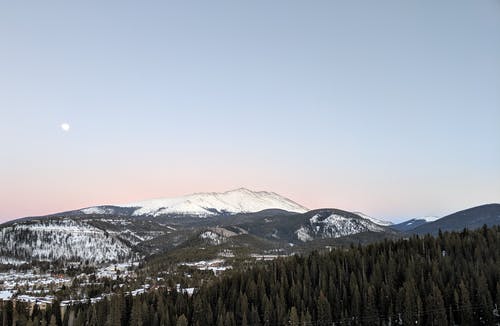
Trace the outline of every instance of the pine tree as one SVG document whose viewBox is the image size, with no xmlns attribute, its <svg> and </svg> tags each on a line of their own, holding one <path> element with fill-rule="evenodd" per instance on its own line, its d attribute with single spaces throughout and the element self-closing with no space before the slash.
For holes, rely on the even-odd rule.
<svg viewBox="0 0 500 326">
<path fill-rule="evenodd" d="M 312 325 L 312 317 L 308 310 L 301 316 L 301 325 L 305 326 L 310 325 Z"/>
<path fill-rule="evenodd" d="M 272 310 L 273 310 L 271 302 L 266 298 L 265 302 L 263 302 L 264 310 L 263 319 L 262 317 L 262 322 L 264 326 L 270 326 L 272 323 Z"/>
<path fill-rule="evenodd" d="M 248 326 L 248 321 L 246 312 L 244 312 L 242 316 L 241 322 L 241 326 Z"/>
<path fill-rule="evenodd" d="M 457 309 L 459 312 L 460 319 L 458 320 L 461 324 L 465 325 L 469 325 L 472 324 L 473 318 L 473 314 L 472 307 L 470 299 L 470 295 L 468 290 L 463 281 L 461 281 L 459 285 L 459 307 L 458 305 Z"/>
<path fill-rule="evenodd" d="M 188 321 L 185 315 L 183 314 L 177 318 L 176 326 L 188 326 Z"/>
<path fill-rule="evenodd" d="M 123 307 L 124 309 L 123 300 L 124 302 L 123 297 L 122 295 L 117 295 L 113 296 L 110 302 L 110 309 L 109 314 L 107 320 L 107 326 L 121 326 L 121 322 Z"/>
<path fill-rule="evenodd" d="M 261 322 L 257 308 L 256 309 L 255 305 L 252 305 L 250 316 L 250 320 L 249 321 L 250 325 L 254 325 L 257 326 L 261 325 Z"/>
<path fill-rule="evenodd" d="M 217 326 L 224 326 L 224 318 L 225 314 L 219 314 L 217 317 Z"/>
<path fill-rule="evenodd" d="M 53 314 L 52 314 L 50 319 L 49 326 L 57 326 L 57 320 L 55 315 Z"/>
<path fill-rule="evenodd" d="M 402 318 L 404 323 L 410 325 L 420 324 L 420 317 L 422 309 L 422 304 L 419 293 L 414 282 L 413 278 L 409 278 L 404 284 L 403 287 L 404 299 L 403 303 Z"/>
<path fill-rule="evenodd" d="M 371 285 L 367 288 L 366 300 L 363 311 L 363 322 L 367 324 L 374 324 L 374 325 L 378 324 L 378 315 L 379 317 L 378 310 L 376 304 L 375 291 L 374 287 Z"/>
<path fill-rule="evenodd" d="M 3 325 L 12 325 L 13 323 L 13 313 L 14 309 L 13 308 L 13 304 L 11 300 L 4 302 L 3 313 Z"/>
<path fill-rule="evenodd" d="M 299 316 L 298 315 L 297 310 L 294 305 L 290 310 L 289 315 L 289 319 L 288 317 L 289 323 L 289 325 L 294 326 L 299 326 L 300 324 Z"/>
<path fill-rule="evenodd" d="M 331 325 L 332 321 L 332 317 L 330 305 L 327 299 L 321 291 L 318 299 L 317 308 L 318 312 L 317 313 L 317 325 Z"/>
<path fill-rule="evenodd" d="M 477 286 L 477 292 L 478 304 L 480 308 L 481 315 L 480 320 L 487 324 L 491 324 L 493 321 L 493 301 L 491 297 L 488 285 L 486 278 L 482 272 L 478 277 L 476 282 Z"/>
<path fill-rule="evenodd" d="M 160 290 L 134 297 L 118 293 L 103 301 L 68 307 L 62 321 L 58 309 L 50 307 L 45 311 L 33 310 L 32 324 L 50 325 L 54 316 L 57 326 L 69 324 L 72 318 L 75 325 L 174 325 L 185 322 L 191 325 L 277 325 L 290 324 L 311 325 L 313 319 L 316 324 L 330 324 L 334 320 L 353 325 L 366 324 L 372 325 L 405 324 L 445 325 L 454 323 L 462 325 L 494 324 L 500 322 L 496 305 L 500 300 L 500 266 L 498 249 L 500 245 L 500 227 L 457 233 L 443 232 L 439 238 L 414 236 L 404 240 L 389 241 L 363 246 L 352 246 L 348 249 L 333 250 L 327 254 L 316 252 L 307 256 L 296 256 L 264 264 L 240 271 L 236 269 L 228 275 L 206 283 L 192 296 L 172 291 Z M 21 302 L 14 308 L 11 302 L 3 302 L 0 322 L 10 325 L 30 323 Z M 105 281 L 104 288 L 109 289 L 113 286 L 112 281 Z M 101 287 L 94 286 L 94 294 L 103 292 Z M 190 282 L 198 282 L 196 274 Z"/>
<path fill-rule="evenodd" d="M 130 319 L 130 325 L 133 326 L 142 326 L 143 324 L 142 305 L 139 298 L 135 297 L 132 302 L 132 307 Z"/>
<path fill-rule="evenodd" d="M 427 315 L 427 320 L 426 324 L 433 326 L 444 326 L 448 325 L 447 319 L 446 310 L 441 292 L 437 286 L 433 284 L 432 287 L 431 293 L 428 297 L 426 301 Z"/>
</svg>

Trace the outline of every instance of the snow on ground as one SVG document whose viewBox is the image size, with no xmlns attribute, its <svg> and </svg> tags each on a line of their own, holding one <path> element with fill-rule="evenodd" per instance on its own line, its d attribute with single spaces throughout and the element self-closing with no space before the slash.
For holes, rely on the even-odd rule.
<svg viewBox="0 0 500 326">
<path fill-rule="evenodd" d="M 110 236 L 104 231 L 82 221 L 77 221 L 70 219 L 63 220 L 37 221 L 20 224 L 15 224 L 0 229 L 0 242 L 2 245 L 0 248 L 0 256 L 5 260 L 13 256 L 28 260 L 34 259 L 43 260 L 54 260 L 62 258 L 69 260 L 88 260 L 92 262 L 103 262 L 115 260 L 119 261 L 128 258 L 133 254 L 131 249 L 117 238 Z"/>
<path fill-rule="evenodd" d="M 225 260 L 223 259 L 215 259 L 207 261 L 189 262 L 181 263 L 178 265 L 182 265 L 191 267 L 195 268 L 199 270 L 208 270 L 212 271 L 215 275 L 217 275 L 229 269 L 232 269 L 232 266 L 226 265 L 225 264 Z"/>
<path fill-rule="evenodd" d="M 235 255 L 233 251 L 229 249 L 224 249 L 220 252 L 219 252 L 218 256 L 222 257 L 231 258 L 235 257 Z"/>
<path fill-rule="evenodd" d="M 379 224 L 377 225 L 388 226 L 393 225 L 393 223 L 392 222 L 379 219 L 372 217 L 360 212 L 351 212 L 354 214 L 358 215 L 363 218 L 371 221 L 374 223 Z"/>
<path fill-rule="evenodd" d="M 255 260 L 268 261 L 274 260 L 281 257 L 285 257 L 288 255 L 270 254 L 251 254 L 251 257 L 257 259 Z"/>
<path fill-rule="evenodd" d="M 39 304 L 51 304 L 54 300 L 55 299 L 54 296 L 34 297 L 35 296 L 25 295 L 19 295 L 14 298 L 18 301 L 25 302 L 27 302 Z"/>
<path fill-rule="evenodd" d="M 423 217 L 417 218 L 417 220 L 422 219 L 420 220 L 425 220 L 427 222 L 433 222 L 440 218 L 439 217 L 433 216 L 425 216 Z"/>
<path fill-rule="evenodd" d="M 219 245 L 225 242 L 226 242 L 227 238 L 229 238 L 238 235 L 238 233 L 219 227 L 214 227 L 216 228 L 211 228 L 201 233 L 199 236 L 201 239 L 206 240 L 211 244 L 214 245 Z M 247 232 L 241 229 L 239 229 L 243 231 L 242 232 L 242 233 Z"/>
<path fill-rule="evenodd" d="M 103 293 L 100 295 L 95 297 L 89 298 L 76 299 L 68 300 L 61 301 L 60 305 L 63 306 L 67 306 L 76 304 L 85 303 L 89 302 L 94 303 L 101 301 L 114 295 L 117 295 L 114 293 Z M 147 292 L 151 287 L 149 284 L 144 284 L 139 288 L 123 293 L 126 295 L 136 296 Z"/>
<path fill-rule="evenodd" d="M 295 232 L 297 238 L 303 242 L 311 241 L 315 238 L 336 238 L 368 231 L 380 232 L 384 230 L 382 227 L 366 219 L 350 218 L 335 214 L 331 214 L 324 218 L 319 214 L 316 214 L 311 217 L 308 224 L 302 226 L 297 230 Z"/>
<path fill-rule="evenodd" d="M 5 300 L 13 300 L 34 303 L 38 305 L 51 304 L 54 300 L 54 296 L 44 295 L 49 292 L 56 291 L 64 286 L 71 286 L 74 278 L 79 279 L 82 287 L 95 285 L 103 282 L 91 282 L 85 281 L 92 275 L 83 273 L 73 278 L 58 274 L 38 273 L 32 270 L 24 272 L 12 270 L 5 273 L 0 273 L 0 301 Z M 103 266 L 96 274 L 97 278 L 112 278 L 116 279 L 117 275 L 126 276 L 135 278 L 136 276 L 134 269 L 140 264 L 137 262 L 125 262 L 127 263 L 112 264 L 107 266 Z M 85 298 L 61 301 L 61 306 L 90 302 L 94 303 L 115 294 L 112 293 L 103 293 L 98 296 L 90 298 Z M 124 293 L 134 296 L 144 293 L 151 288 L 151 284 L 143 284 L 140 287 Z"/>
<path fill-rule="evenodd" d="M 4 290 L 0 291 L 0 301 L 5 300 L 10 300 L 16 293 L 16 291 L 12 290 Z"/>
<path fill-rule="evenodd" d="M 220 265 L 225 263 L 225 260 L 223 259 L 212 259 L 214 260 L 204 261 L 204 260 L 196 262 L 185 263 L 181 263 L 182 265 L 196 267 L 212 266 L 216 265 Z"/>
<path fill-rule="evenodd" d="M 43 274 L 37 274 L 32 271 L 22 272 L 11 271 L 6 273 L 0 273 L 0 289 L 9 290 L 16 289 L 20 287 L 34 288 L 41 287 L 46 287 L 52 285 L 71 285 L 71 279 L 60 275 L 52 275 L 47 273 Z"/>
<path fill-rule="evenodd" d="M 117 279 L 119 275 L 123 277 L 124 276 L 135 276 L 135 272 L 130 268 L 139 266 L 138 262 L 129 263 L 131 262 L 124 262 L 126 263 L 113 264 L 102 267 L 96 271 L 96 277 L 100 278 L 104 278 Z"/>
<path fill-rule="evenodd" d="M 196 288 L 191 288 L 193 287 L 187 288 L 182 288 L 180 284 L 177 284 L 176 287 L 177 292 L 186 293 L 190 296 L 192 296 L 193 295 Z"/>
<path fill-rule="evenodd" d="M 16 266 L 21 265 L 27 263 L 27 261 L 23 260 L 16 259 L 11 257 L 0 256 L 0 265 L 4 264 L 7 265 L 14 265 Z"/>
<path fill-rule="evenodd" d="M 97 207 L 91 207 L 79 210 L 85 214 L 96 214 L 94 215 L 103 214 L 113 214 L 113 209 L 109 208 Z"/>
<path fill-rule="evenodd" d="M 213 231 L 209 230 L 202 233 L 201 233 L 199 237 L 204 240 L 207 240 L 210 244 L 215 245 L 219 245 L 225 242 L 227 238 Z"/>
<path fill-rule="evenodd" d="M 302 226 L 295 232 L 296 234 L 298 239 L 303 242 L 312 241 L 313 239 L 313 238 L 309 233 L 309 229 L 304 226 Z"/>
</svg>

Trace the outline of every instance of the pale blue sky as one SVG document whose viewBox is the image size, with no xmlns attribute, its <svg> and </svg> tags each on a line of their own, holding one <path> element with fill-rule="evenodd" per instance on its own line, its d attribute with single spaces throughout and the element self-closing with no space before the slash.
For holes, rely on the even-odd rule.
<svg viewBox="0 0 500 326">
<path fill-rule="evenodd" d="M 310 207 L 338 207 L 392 220 L 423 215 L 441 215 L 482 203 L 500 202 L 500 0 L 339 1 L 266 1 L 79 1 L 13 1 L 0 4 L 0 220 L 98 204 L 116 203 L 202 191 L 222 191 L 242 186 L 275 191 Z M 65 134 L 58 126 L 67 120 L 72 129 Z"/>
</svg>

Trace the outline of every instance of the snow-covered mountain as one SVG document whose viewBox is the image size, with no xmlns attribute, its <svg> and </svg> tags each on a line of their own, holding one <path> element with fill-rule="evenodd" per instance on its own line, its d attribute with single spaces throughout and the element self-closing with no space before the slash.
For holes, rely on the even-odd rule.
<svg viewBox="0 0 500 326">
<path fill-rule="evenodd" d="M 205 248 L 209 246 L 218 246 L 220 250 L 240 248 L 258 253 L 264 253 L 270 250 L 297 250 L 306 250 L 320 246 L 376 241 L 380 239 L 403 236 L 397 229 L 411 233 L 432 233 L 438 230 L 458 230 L 479 227 L 484 224 L 493 225 L 500 224 L 500 204 L 485 205 L 456 213 L 444 218 L 426 217 L 415 219 L 394 225 L 362 214 L 331 208 L 308 211 L 305 207 L 272 192 L 256 192 L 245 189 L 239 189 L 221 193 L 200 193 L 176 198 L 160 199 L 114 206 L 97 206 L 48 216 L 23 218 L 0 225 L 0 264 L 19 264 L 36 260 L 89 262 L 95 264 L 133 259 L 154 254 L 163 254 L 175 252 L 175 255 L 188 253 L 194 248 Z"/>
<path fill-rule="evenodd" d="M 83 221 L 65 219 L 61 220 L 32 221 L 21 223 L 14 223 L 0 229 L 0 257 L 4 260 L 16 260 L 29 262 L 33 260 L 50 261 L 61 259 L 73 261 L 86 261 L 98 263 L 124 260 L 133 257 L 133 252 L 129 246 L 120 239 Z"/>
<path fill-rule="evenodd" d="M 241 213 L 252 213 L 270 209 L 279 209 L 291 212 L 304 213 L 308 209 L 292 201 L 273 192 L 261 191 L 253 191 L 242 188 L 221 193 L 197 193 L 180 197 L 156 199 L 111 206 L 101 206 L 91 207 L 80 210 L 81 213 L 88 214 L 122 215 L 128 212 L 133 216 L 148 216 L 183 215 L 205 217 L 223 215 L 229 215 Z"/>
<path fill-rule="evenodd" d="M 418 227 L 428 223 L 436 221 L 436 220 L 440 218 L 433 216 L 423 216 L 425 217 L 414 218 L 397 224 L 391 225 L 392 228 L 396 230 L 406 232 L 406 231 L 410 231 Z"/>
<path fill-rule="evenodd" d="M 393 224 L 392 222 L 379 219 L 372 217 L 360 212 L 351 212 L 354 214 L 358 215 L 363 218 L 371 221 L 376 224 L 384 226 L 389 226 Z"/>
<path fill-rule="evenodd" d="M 327 209 L 315 211 L 305 224 L 301 225 L 295 232 L 297 239 L 303 242 L 310 241 L 316 239 L 337 238 L 356 234 L 369 231 L 376 232 L 384 232 L 386 228 L 369 220 L 356 214 L 338 210 Z"/>
</svg>

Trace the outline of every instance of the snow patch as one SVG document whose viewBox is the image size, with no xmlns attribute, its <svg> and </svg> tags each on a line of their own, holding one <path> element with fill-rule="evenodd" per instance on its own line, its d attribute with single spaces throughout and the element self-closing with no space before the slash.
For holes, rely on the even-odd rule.
<svg viewBox="0 0 500 326">
<path fill-rule="evenodd" d="M 16 292 L 12 290 L 9 290 L 5 291 L 0 291 L 0 301 L 3 300 L 10 300 L 16 293 Z"/>
<path fill-rule="evenodd" d="M 433 216 L 423 216 L 425 217 L 421 217 L 417 219 L 424 220 L 427 222 L 433 222 L 439 219 L 439 217 Z"/>
<path fill-rule="evenodd" d="M 204 240 L 207 240 L 210 244 L 215 245 L 219 245 L 225 242 L 227 238 L 215 232 L 211 231 L 206 231 L 202 233 L 201 233 L 199 237 Z"/>
<path fill-rule="evenodd" d="M 309 229 L 303 226 L 296 231 L 295 232 L 297 236 L 298 239 L 303 242 L 312 241 L 313 239 L 313 238 L 309 233 Z"/>
<path fill-rule="evenodd" d="M 316 238 L 336 238 L 368 231 L 379 232 L 383 231 L 383 227 L 363 218 L 351 218 L 336 214 L 331 214 L 325 217 L 320 214 L 316 214 L 309 219 L 309 223 L 300 227 L 295 233 L 300 241 L 305 242 L 310 241 Z"/>
<path fill-rule="evenodd" d="M 70 219 L 62 220 L 41 220 L 8 226 L 0 229 L 0 256 L 4 262 L 10 259 L 30 261 L 34 259 L 49 261 L 60 259 L 80 261 L 85 260 L 95 263 L 109 262 L 114 260 L 119 261 L 130 258 L 133 254 L 132 250 L 125 243 L 106 232 L 82 221 L 77 221 Z"/>
<path fill-rule="evenodd" d="M 385 226 L 389 226 L 394 224 L 392 222 L 379 219 L 372 217 L 360 212 L 352 212 L 352 213 L 357 215 L 374 223 L 380 225 Z"/>
</svg>

